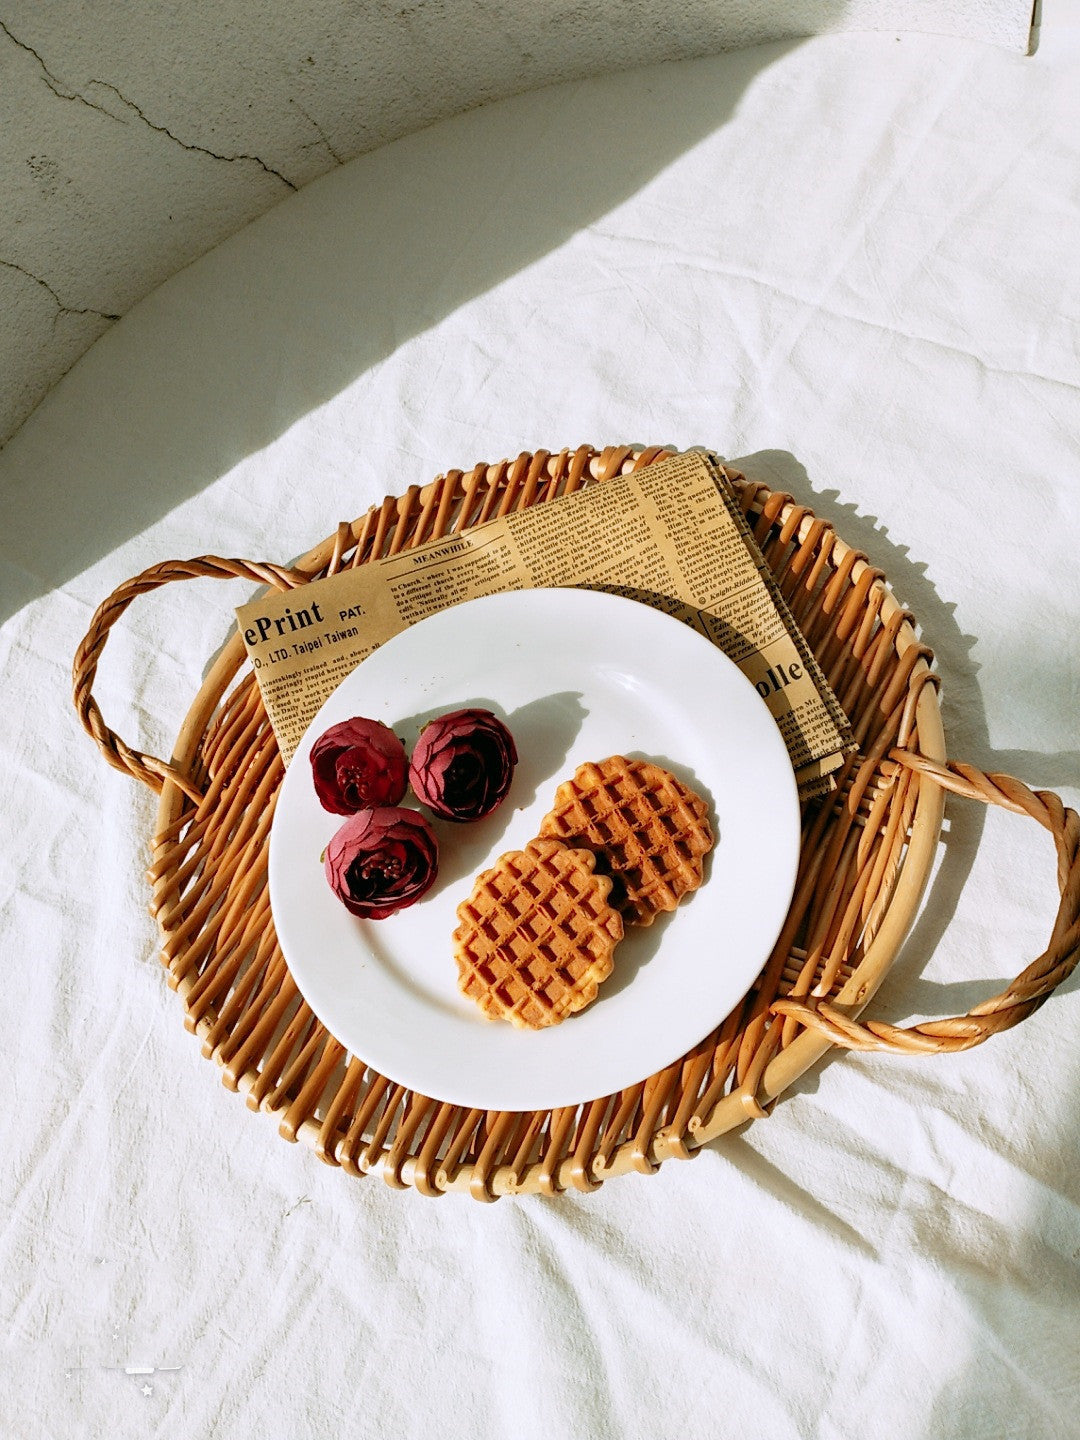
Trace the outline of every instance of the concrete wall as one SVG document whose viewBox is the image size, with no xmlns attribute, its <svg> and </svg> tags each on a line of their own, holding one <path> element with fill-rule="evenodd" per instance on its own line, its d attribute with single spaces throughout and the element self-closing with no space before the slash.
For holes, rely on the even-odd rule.
<svg viewBox="0 0 1080 1440">
<path fill-rule="evenodd" d="M 671 0 L 308 0 L 193 0 L 165 5 L 139 0 L 0 0 L 0 443 L 10 436 L 50 387 L 109 326 L 163 280 L 310 180 L 359 153 L 468 107 L 561 80 L 842 28 L 926 30 L 1022 48 L 1028 43 L 1029 0 Z"/>
</svg>

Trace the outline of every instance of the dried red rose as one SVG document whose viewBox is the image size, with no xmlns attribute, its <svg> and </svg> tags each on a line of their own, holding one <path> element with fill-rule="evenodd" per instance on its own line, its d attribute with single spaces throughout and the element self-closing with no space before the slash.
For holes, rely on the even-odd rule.
<svg viewBox="0 0 1080 1440">
<path fill-rule="evenodd" d="M 397 805 L 404 796 L 407 784 L 408 762 L 403 744 L 390 728 L 377 721 L 356 717 L 330 727 L 311 747 L 310 757 L 316 794 L 323 808 L 334 813 L 348 815 L 365 808 Z"/>
<path fill-rule="evenodd" d="M 518 757 L 513 739 L 505 725 L 490 710 L 462 709 L 438 717 L 425 725 L 413 750 L 409 779 L 416 796 L 438 816 L 455 821 L 472 821 L 490 814 L 508 794 Z"/>
<path fill-rule="evenodd" d="M 428 891 L 437 874 L 439 845 L 428 821 L 415 810 L 397 807 L 381 807 L 361 811 L 345 821 L 327 845 L 324 857 L 324 872 L 332 890 L 352 913 L 362 918 L 382 919 L 415 903 Z"/>
</svg>

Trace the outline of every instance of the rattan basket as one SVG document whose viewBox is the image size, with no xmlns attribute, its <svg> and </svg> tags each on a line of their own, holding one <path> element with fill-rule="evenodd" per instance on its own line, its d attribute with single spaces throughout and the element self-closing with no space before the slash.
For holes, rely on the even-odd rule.
<svg viewBox="0 0 1080 1440">
<path fill-rule="evenodd" d="M 326 1031 L 299 995 L 276 941 L 267 888 L 267 836 L 284 767 L 238 634 L 224 645 L 191 707 L 169 763 L 131 749 L 106 726 L 91 691 L 107 632 L 136 597 L 172 581 L 196 577 L 239 577 L 286 589 L 666 458 L 670 450 L 582 447 L 448 473 L 345 524 L 292 567 L 207 556 L 155 566 L 121 586 L 99 607 L 74 662 L 74 697 L 78 714 L 110 763 L 161 792 L 149 876 L 168 978 L 183 1003 L 185 1023 L 251 1107 L 277 1115 L 282 1136 L 310 1143 L 322 1160 L 357 1175 L 379 1171 L 390 1185 L 433 1195 L 463 1190 L 484 1201 L 509 1193 L 596 1189 L 605 1179 L 633 1170 L 647 1173 L 768 1112 L 774 1101 L 834 1045 L 903 1053 L 964 1050 L 1029 1016 L 1071 971 L 1080 955 L 1080 819 L 1051 792 L 1034 792 L 1015 779 L 947 762 L 931 654 L 871 562 L 793 498 L 727 470 L 761 550 L 854 728 L 858 744 L 833 795 L 804 806 L 801 858 L 794 899 L 775 949 L 748 997 L 715 1032 L 675 1064 L 620 1093 L 559 1110 L 519 1113 L 470 1110 L 410 1091 L 370 1069 Z M 884 979 L 914 918 L 938 846 L 946 790 L 1028 815 L 1050 830 L 1056 843 L 1061 902 L 1048 948 L 1006 990 L 960 1017 L 903 1028 L 856 1018 Z"/>
</svg>

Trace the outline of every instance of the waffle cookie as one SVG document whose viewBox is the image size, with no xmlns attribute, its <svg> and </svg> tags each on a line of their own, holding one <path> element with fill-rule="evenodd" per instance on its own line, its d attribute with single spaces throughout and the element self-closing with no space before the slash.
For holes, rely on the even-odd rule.
<svg viewBox="0 0 1080 1440">
<path fill-rule="evenodd" d="M 623 921 L 607 901 L 613 881 L 595 872 L 595 857 L 587 850 L 571 848 L 551 839 L 536 839 L 520 851 L 510 851 L 477 877 L 471 896 L 457 907 L 459 923 L 452 938 L 459 975 L 459 988 L 491 1018 L 508 1020 L 520 1029 L 540 1029 L 557 1023 L 593 1002 L 601 982 L 612 972 L 614 947 L 623 936 Z"/>
<path fill-rule="evenodd" d="M 540 824 L 540 835 L 595 852 L 599 869 L 617 881 L 612 900 L 627 922 L 647 927 L 659 913 L 674 910 L 683 896 L 699 887 L 703 878 L 703 858 L 714 845 L 706 805 L 701 797 L 657 764 L 615 756 L 581 765 L 571 779 L 558 786 L 553 807 Z"/>
</svg>

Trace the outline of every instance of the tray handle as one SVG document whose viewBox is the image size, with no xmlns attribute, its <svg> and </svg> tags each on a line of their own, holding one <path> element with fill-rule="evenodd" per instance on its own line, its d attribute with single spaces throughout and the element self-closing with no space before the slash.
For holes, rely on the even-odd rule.
<svg viewBox="0 0 1080 1440">
<path fill-rule="evenodd" d="M 1004 991 L 960 1016 L 903 1028 L 876 1021 L 860 1022 L 823 998 L 777 999 L 770 1008 L 774 1014 L 791 1018 L 840 1047 L 903 1054 L 934 1052 L 950 1053 L 971 1048 L 998 1032 L 1011 1028 L 1033 1013 L 1072 972 L 1080 956 L 1080 818 L 1051 791 L 1033 791 L 1012 776 L 985 772 L 961 763 L 942 764 L 904 749 L 893 749 L 890 757 L 956 794 L 1030 816 L 1045 827 L 1054 838 L 1058 862 L 1057 877 L 1061 898 L 1048 947 Z"/>
<path fill-rule="evenodd" d="M 108 763 L 160 792 L 166 780 L 171 781 L 198 805 L 204 796 L 191 779 L 172 764 L 129 746 L 107 726 L 91 691 L 101 654 L 110 630 L 134 599 L 174 581 L 197 578 L 245 578 L 284 591 L 309 581 L 306 572 L 269 563 L 204 555 L 183 561 L 169 561 L 153 566 L 120 585 L 94 612 L 88 631 L 75 653 L 72 676 L 74 704 L 81 723 L 97 744 Z"/>
</svg>

